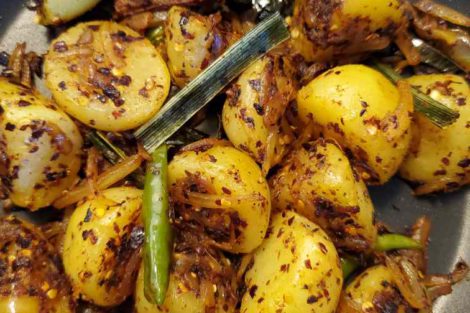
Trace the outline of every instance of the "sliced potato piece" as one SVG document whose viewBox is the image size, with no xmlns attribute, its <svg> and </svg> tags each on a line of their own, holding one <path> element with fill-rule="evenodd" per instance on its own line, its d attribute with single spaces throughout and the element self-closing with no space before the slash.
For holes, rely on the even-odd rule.
<svg viewBox="0 0 470 313">
<path fill-rule="evenodd" d="M 402 164 L 400 170 L 400 175 L 404 178 L 417 184 L 415 190 L 416 194 L 423 194 L 440 191 L 450 191 L 470 183 L 470 89 L 465 79 L 457 75 L 439 74 L 419 75 L 407 79 L 411 84 L 450 108 L 460 113 L 459 119 L 453 124 L 443 129 L 437 127 L 419 113 L 415 113 L 415 122 L 413 126 L 413 142 L 409 153 Z"/>
<path fill-rule="evenodd" d="M 338 255 L 334 245 L 320 227 L 294 212 L 287 211 L 273 216 L 269 234 L 262 244 L 253 254 L 253 265 L 247 272 L 245 277 L 246 291 L 242 300 L 240 313 L 271 313 L 276 312 L 293 313 L 304 312 L 327 313 L 334 312 L 338 303 L 341 291 L 343 279 Z"/>
<path fill-rule="evenodd" d="M 64 23 L 69 21 L 81 15 L 95 7 L 101 0 L 41 0 L 38 10 L 39 23 L 45 25 L 56 25 Z"/>
<path fill-rule="evenodd" d="M 27 208 L 33 211 L 48 206 L 78 179 L 78 174 L 81 164 L 81 157 L 82 139 L 78 129 L 72 120 L 52 103 L 35 91 L 11 83 L 0 77 L 0 189 L 4 189 L 13 203 L 18 206 Z"/>
<path fill-rule="evenodd" d="M 69 29 L 53 41 L 45 59 L 44 67 L 46 82 L 56 101 L 65 111 L 83 123 L 93 128 L 109 131 L 121 131 L 135 128 L 143 124 L 159 110 L 168 95 L 170 84 L 170 77 L 168 69 L 164 61 L 156 49 L 148 40 L 129 28 L 113 22 L 90 22 L 80 24 Z"/>
<path fill-rule="evenodd" d="M 273 207 L 279 210 L 294 210 L 321 226 L 329 235 L 337 246 L 357 251 L 366 251 L 372 248 L 375 242 L 377 232 L 374 223 L 374 208 L 366 187 L 364 183 L 353 170 L 347 157 L 334 143 L 319 140 L 307 149 L 303 147 L 293 152 L 280 171 L 270 180 Z"/>
</svg>

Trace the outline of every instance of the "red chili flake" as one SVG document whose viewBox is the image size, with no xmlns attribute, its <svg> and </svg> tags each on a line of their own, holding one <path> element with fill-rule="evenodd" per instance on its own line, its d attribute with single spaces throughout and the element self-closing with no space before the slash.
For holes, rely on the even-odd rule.
<svg viewBox="0 0 470 313">
<path fill-rule="evenodd" d="M 312 269 L 311 261 L 312 260 L 308 259 L 304 261 L 305 265 L 307 269 Z"/>
<path fill-rule="evenodd" d="M 222 191 L 226 194 L 231 195 L 232 191 L 231 193 L 231 190 L 225 187 L 222 187 Z"/>
</svg>

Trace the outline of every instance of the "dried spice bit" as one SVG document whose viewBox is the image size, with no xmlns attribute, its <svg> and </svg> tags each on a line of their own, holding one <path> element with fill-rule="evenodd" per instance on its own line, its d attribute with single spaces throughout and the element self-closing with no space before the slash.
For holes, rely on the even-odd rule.
<svg viewBox="0 0 470 313">
<path fill-rule="evenodd" d="M 77 180 L 77 176 L 81 163 L 81 155 L 82 139 L 76 126 L 65 113 L 59 111 L 46 99 L 34 91 L 9 82 L 4 78 L 0 78 L 0 106 L 5 114 L 0 119 L 0 175 L 2 179 L 2 185 L 8 186 L 9 199 L 16 205 L 34 211 L 49 205 Z M 24 114 L 27 109 L 27 115 Z"/>
<path fill-rule="evenodd" d="M 52 44 L 45 58 L 44 68 L 47 75 L 46 83 L 58 103 L 66 112 L 86 125 L 96 129 L 110 131 L 122 131 L 136 128 L 151 117 L 158 111 L 168 95 L 170 86 L 170 76 L 166 63 L 154 46 L 139 34 L 125 26 L 114 22 L 105 21 L 82 23 L 63 32 Z"/>
<path fill-rule="evenodd" d="M 287 211 L 273 215 L 271 223 L 271 233 L 280 235 L 267 237 L 253 255 L 253 265 L 247 270 L 245 275 L 246 291 L 242 299 L 240 311 L 253 313 L 258 312 L 264 312 L 268 310 L 279 311 L 286 307 L 295 307 L 298 311 L 309 312 L 331 312 L 335 310 L 340 296 L 343 280 L 342 271 L 340 265 L 340 261 L 333 244 L 320 227 L 296 213 Z M 298 283 L 285 288 L 295 278 Z M 311 263 L 305 262 L 304 256 L 309 256 Z M 320 250 L 318 246 L 323 246 L 325 253 Z M 304 265 L 310 263 L 310 268 Z"/>
<path fill-rule="evenodd" d="M 63 251 L 63 261 L 65 272 L 70 279 L 74 291 L 83 295 L 91 302 L 100 306 L 116 306 L 126 299 L 134 290 L 135 278 L 141 263 L 141 252 L 144 240 L 143 227 L 139 224 L 142 201 L 142 191 L 135 188 L 124 187 L 105 190 L 91 200 L 78 205 L 70 218 L 65 235 Z M 103 261 L 89 263 L 92 255 Z M 83 220 L 90 215 L 89 210 L 94 217 L 84 224 Z"/>
<path fill-rule="evenodd" d="M 7 247 L 0 252 L 0 273 L 3 278 L 0 282 L 0 289 L 4 300 L 8 301 L 10 307 L 33 307 L 45 312 L 55 312 L 61 310 L 73 312 L 74 308 L 71 287 L 57 261 L 61 259 L 58 247 L 52 246 L 46 239 L 45 233 L 35 226 L 10 215 L 0 218 L 0 246 Z"/>
</svg>

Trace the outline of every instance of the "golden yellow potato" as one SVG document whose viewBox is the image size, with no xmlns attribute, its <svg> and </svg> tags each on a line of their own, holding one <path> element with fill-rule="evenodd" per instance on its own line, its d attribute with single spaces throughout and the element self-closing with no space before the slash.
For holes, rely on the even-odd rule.
<svg viewBox="0 0 470 313">
<path fill-rule="evenodd" d="M 69 117 L 39 93 L 11 83 L 1 77 L 0 82 L 0 186 L 15 205 L 35 210 L 48 206 L 78 179 L 77 175 L 81 164 L 81 156 L 82 139 L 78 129 Z"/>
<path fill-rule="evenodd" d="M 112 22 L 87 22 L 70 28 L 53 41 L 45 58 L 44 68 L 46 84 L 51 91 L 56 102 L 68 113 L 90 127 L 108 131 L 120 131 L 132 129 L 141 125 L 157 113 L 168 95 L 170 84 L 170 77 L 168 69 L 164 61 L 154 46 L 146 39 L 128 27 Z"/>
<path fill-rule="evenodd" d="M 453 124 L 443 129 L 437 127 L 421 114 L 416 113 L 412 130 L 413 140 L 410 151 L 400 167 L 400 175 L 404 178 L 417 184 L 415 191 L 418 194 L 423 194 L 440 191 L 449 191 L 470 183 L 470 89 L 465 79 L 459 76 L 447 74 L 436 74 L 432 75 L 419 75 L 409 78 L 408 82 L 430 96 L 452 109 L 460 113 L 459 119 Z"/>
<path fill-rule="evenodd" d="M 343 292 L 341 298 L 338 308 L 336 312 L 341 313 L 359 312 L 368 313 L 386 313 L 385 307 L 397 307 L 397 312 L 407 312 L 406 310 L 412 310 L 396 289 L 396 286 L 393 282 L 393 274 L 385 265 L 378 265 L 368 269 L 352 280 Z"/>
<path fill-rule="evenodd" d="M 385 48 L 394 37 L 397 31 L 406 21 L 404 9 L 401 0 L 348 0 L 334 1 L 312 0 L 295 0 L 291 29 L 291 43 L 295 50 L 299 53 L 309 62 L 319 62 L 331 60 L 337 57 L 356 54 Z"/>
<path fill-rule="evenodd" d="M 236 253 L 246 253 L 250 252 L 260 245 L 265 235 L 269 222 L 271 207 L 269 189 L 266 181 L 256 163 L 247 155 L 231 146 L 204 144 L 195 150 L 187 150 L 177 155 L 169 165 L 168 176 L 171 195 L 174 202 L 192 205 L 193 214 L 200 214 L 201 219 L 211 220 L 211 216 L 218 220 L 217 216 L 224 221 L 222 225 L 219 221 L 212 225 L 205 225 L 206 232 L 213 233 L 212 237 L 218 244 L 227 245 L 224 249 Z"/>
<path fill-rule="evenodd" d="M 400 83 L 399 88 L 396 87 L 377 71 L 362 65 L 347 65 L 334 68 L 319 76 L 299 91 L 297 98 L 298 112 L 300 120 L 305 124 L 316 123 L 325 137 L 335 139 L 345 150 L 348 156 L 351 155 L 353 164 L 359 171 L 363 179 L 370 184 L 383 184 L 396 172 L 407 152 L 411 137 L 410 124 L 410 116 L 413 110 L 412 96 L 406 83 Z"/>
<path fill-rule="evenodd" d="M 247 290 L 242 299 L 240 313 L 269 313 L 281 311 L 286 313 L 303 312 L 328 313 L 334 312 L 339 300 L 343 279 L 338 255 L 334 245 L 320 227 L 294 212 L 287 211 L 273 216 L 269 234 L 263 243 L 253 254 L 253 266 L 246 272 L 245 281 Z"/>
<path fill-rule="evenodd" d="M 245 70 L 245 71 L 227 92 L 228 96 L 223 108 L 222 121 L 225 132 L 232 143 L 238 148 L 247 152 L 259 163 L 263 165 L 263 171 L 267 172 L 270 168 L 280 162 L 287 151 L 287 145 L 291 140 L 288 134 L 284 133 L 279 125 L 285 111 L 290 101 L 295 99 L 295 90 L 292 71 L 287 59 L 268 54 Z"/>
<path fill-rule="evenodd" d="M 90 10 L 100 2 L 100 0 L 42 0 L 39 7 L 38 11 L 39 23 L 46 25 L 56 25 L 64 23 L 69 21 L 77 17 Z"/>
<path fill-rule="evenodd" d="M 273 207 L 279 210 L 294 210 L 321 226 L 329 235 L 337 246 L 344 247 L 350 250 L 363 251 L 373 247 L 377 233 L 374 223 L 374 209 L 365 184 L 354 172 L 345 154 L 334 143 L 319 140 L 307 149 L 303 147 L 293 152 L 283 166 L 270 181 Z"/>
<path fill-rule="evenodd" d="M 183 87 L 193 79 L 224 51 L 227 45 L 221 33 L 216 27 L 222 18 L 218 15 L 204 16 L 182 7 L 174 6 L 168 12 L 168 17 L 165 29 L 166 45 L 170 71 L 174 81 L 179 87 Z"/>
<path fill-rule="evenodd" d="M 184 288 L 180 288 L 183 283 L 179 277 L 171 273 L 165 303 L 161 306 L 150 303 L 146 298 L 144 294 L 144 269 L 142 265 L 137 280 L 135 296 L 135 303 L 136 313 L 202 313 L 206 313 L 206 307 L 203 299 L 200 294 L 191 290 L 187 290 Z M 234 307 L 224 308 L 218 305 L 213 312 L 216 313 L 227 313 L 234 312 Z"/>
<path fill-rule="evenodd" d="M 63 272 L 57 264 L 59 257 L 56 247 L 52 246 L 45 238 L 44 234 L 32 224 L 27 223 L 12 216 L 0 218 L 0 244 L 2 248 L 0 252 L 0 263 L 2 267 L 0 275 L 0 313 L 70 313 L 75 312 L 75 304 L 71 298 L 71 288 Z"/>
<path fill-rule="evenodd" d="M 140 251 L 143 240 L 143 229 L 141 225 L 141 217 L 142 191 L 132 187 L 121 187 L 105 190 L 91 200 L 87 201 L 76 208 L 71 217 L 66 232 L 64 242 L 63 260 L 65 271 L 71 281 L 74 294 L 99 306 L 115 306 L 123 301 L 133 292 L 134 284 L 140 263 Z"/>
</svg>

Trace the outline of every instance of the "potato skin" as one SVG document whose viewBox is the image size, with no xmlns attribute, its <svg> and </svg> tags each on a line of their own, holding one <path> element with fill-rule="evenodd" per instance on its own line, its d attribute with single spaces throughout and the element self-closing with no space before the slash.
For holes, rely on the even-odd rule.
<svg viewBox="0 0 470 313">
<path fill-rule="evenodd" d="M 203 16 L 183 7 L 173 6 L 168 12 L 168 17 L 165 29 L 166 43 L 170 71 L 173 79 L 177 86 L 182 88 L 194 78 L 222 53 L 227 45 L 221 33 L 217 27 L 221 20 L 220 15 Z"/>
<path fill-rule="evenodd" d="M 282 213 L 274 215 L 270 227 L 269 234 L 263 243 L 253 254 L 253 266 L 246 272 L 245 280 L 247 291 L 242 298 L 240 313 L 270 313 L 279 310 L 286 313 L 301 312 L 329 313 L 335 310 L 339 300 L 343 279 L 338 255 L 333 244 L 320 227 L 294 212 L 287 211 Z"/>
<path fill-rule="evenodd" d="M 335 143 L 325 141 L 320 139 L 307 149 L 302 147 L 292 152 L 288 160 L 284 163 L 282 168 L 270 180 L 273 208 L 280 210 L 293 210 L 306 217 L 320 226 L 329 234 L 336 246 L 358 251 L 366 251 L 373 247 L 377 233 L 374 223 L 374 209 L 365 184 L 357 175 L 352 168 L 346 156 Z"/>
<path fill-rule="evenodd" d="M 296 88 L 294 84 L 292 68 L 289 60 L 278 56 L 267 54 L 248 68 L 231 87 L 227 93 L 227 99 L 224 105 L 222 115 L 222 121 L 225 132 L 232 143 L 238 148 L 250 154 L 256 162 L 263 165 L 263 171 L 267 172 L 270 168 L 280 162 L 288 149 L 288 145 L 292 139 L 283 131 L 281 126 L 284 113 L 291 100 L 295 99 Z"/>
<path fill-rule="evenodd" d="M 103 22 L 82 23 L 70 28 L 53 41 L 45 58 L 44 69 L 46 83 L 57 103 L 69 114 L 83 123 L 92 128 L 109 131 L 122 131 L 135 128 L 143 124 L 159 110 L 168 95 L 170 84 L 170 76 L 167 66 L 157 50 L 149 41 L 128 27 L 112 22 Z"/>
<path fill-rule="evenodd" d="M 38 93 L 9 82 L 5 78 L 0 78 L 0 193 L 5 192 L 15 205 L 27 208 L 33 211 L 48 206 L 78 179 L 77 175 L 81 164 L 81 155 L 82 139 L 78 129 L 71 119 L 52 103 Z"/>
<path fill-rule="evenodd" d="M 75 304 L 71 296 L 71 289 L 60 265 L 60 258 L 55 248 L 47 240 L 40 230 L 35 226 L 10 215 L 0 219 L 0 263 L 2 267 L 0 274 L 0 313 L 70 313 L 75 312 Z"/>
<path fill-rule="evenodd" d="M 358 169 L 363 179 L 369 184 L 383 184 L 394 175 L 401 163 L 408 149 L 411 137 L 410 124 L 410 117 L 413 107 L 411 94 L 404 88 L 398 89 L 380 73 L 363 65 L 346 65 L 331 69 L 313 80 L 306 86 L 299 91 L 297 98 L 297 107 L 300 120 L 305 124 L 316 123 L 325 137 L 335 139 L 352 158 L 353 165 Z"/>
<path fill-rule="evenodd" d="M 143 230 L 140 219 L 142 198 L 142 191 L 132 187 L 120 187 L 106 190 L 94 198 L 78 206 L 72 215 L 66 231 L 64 242 L 63 260 L 65 271 L 71 282 L 75 294 L 99 306 L 114 306 L 120 303 L 133 292 L 134 284 L 140 262 L 140 251 L 143 240 Z M 124 275 L 132 282 L 124 281 Z M 122 286 L 129 283 L 127 287 Z"/>
<path fill-rule="evenodd" d="M 410 151 L 400 167 L 400 175 L 407 180 L 417 184 L 415 194 L 423 194 L 440 191 L 450 191 L 470 183 L 470 89 L 465 79 L 459 76 L 446 74 L 434 74 L 432 75 L 417 75 L 408 79 L 409 83 L 450 108 L 460 113 L 459 119 L 453 124 L 443 129 L 437 127 L 420 114 L 416 113 L 412 130 L 413 142 Z"/>
<path fill-rule="evenodd" d="M 349 308 L 351 306 L 358 308 L 354 312 L 375 313 L 381 313 L 386 312 L 384 308 L 389 307 L 396 307 L 398 312 L 408 312 L 408 309 L 412 310 L 396 289 L 394 288 L 392 272 L 384 265 L 377 265 L 367 269 L 352 280 L 342 293 L 340 302 L 336 313 L 346 313 L 353 312 Z"/>
<path fill-rule="evenodd" d="M 323 62 L 346 56 L 385 48 L 401 26 L 406 23 L 405 11 L 400 0 L 376 0 L 372 2 L 368 0 L 343 0 L 339 1 L 327 0 L 295 0 L 291 29 L 291 43 L 294 49 L 309 62 Z"/>
<path fill-rule="evenodd" d="M 235 253 L 246 253 L 250 252 L 260 245 L 265 235 L 269 222 L 271 207 L 269 190 L 268 185 L 256 163 L 246 154 L 230 146 L 221 146 L 215 145 L 196 151 L 186 151 L 176 155 L 169 165 L 168 174 L 169 185 L 171 189 L 178 183 L 193 177 L 209 182 L 213 191 L 213 195 L 231 199 L 230 209 L 223 209 L 228 212 L 236 212 L 243 227 L 236 226 L 239 231 L 233 247 L 229 251 Z"/>
</svg>

